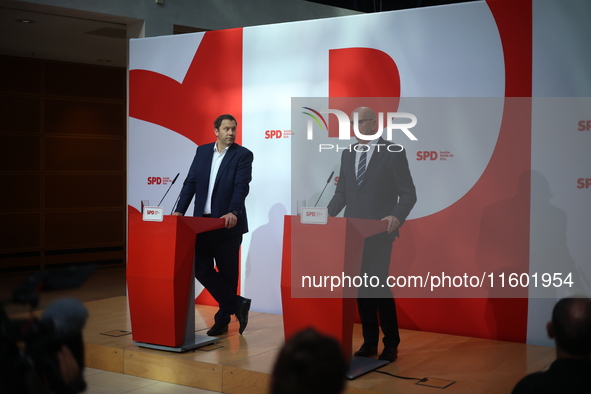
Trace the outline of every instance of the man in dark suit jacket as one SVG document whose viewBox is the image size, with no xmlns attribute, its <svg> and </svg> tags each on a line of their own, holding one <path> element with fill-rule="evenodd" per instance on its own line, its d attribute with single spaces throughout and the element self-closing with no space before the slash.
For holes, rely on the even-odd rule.
<svg viewBox="0 0 591 394">
<path fill-rule="evenodd" d="M 206 335 L 217 336 L 226 333 L 232 314 L 236 315 L 240 325 L 238 333 L 242 334 L 247 324 L 251 300 L 237 295 L 239 264 L 239 251 L 243 234 L 248 232 L 248 227 L 245 203 L 245 199 L 248 194 L 252 170 L 253 152 L 235 143 L 237 122 L 233 115 L 221 115 L 214 122 L 214 132 L 216 136 L 216 142 L 199 146 L 180 194 L 176 212 L 172 215 L 184 215 L 191 201 L 195 197 L 193 216 L 221 218 L 225 220 L 225 228 L 204 233 L 197 235 L 195 250 L 195 276 L 211 294 L 220 306 L 215 316 L 215 323 Z"/>
<path fill-rule="evenodd" d="M 339 178 L 335 193 L 328 206 L 328 214 L 335 217 L 345 207 L 344 217 L 384 220 L 388 222 L 388 231 L 368 238 L 365 240 L 360 275 L 377 276 L 384 285 L 389 272 L 392 244 L 407 216 L 416 202 L 416 193 L 405 152 L 400 145 L 390 143 L 381 138 L 377 140 L 364 140 L 358 138 L 359 143 L 352 146 L 350 150 L 344 150 L 342 154 Z M 384 336 L 384 349 L 378 359 L 393 361 L 397 358 L 397 348 L 400 341 L 395 304 L 390 288 L 380 286 L 375 288 L 359 288 L 358 307 L 361 320 L 364 342 L 355 356 L 367 357 L 377 354 L 380 325 Z M 374 135 L 376 131 L 376 115 L 370 108 L 362 107 L 352 111 L 358 113 L 359 132 L 364 135 Z"/>
</svg>

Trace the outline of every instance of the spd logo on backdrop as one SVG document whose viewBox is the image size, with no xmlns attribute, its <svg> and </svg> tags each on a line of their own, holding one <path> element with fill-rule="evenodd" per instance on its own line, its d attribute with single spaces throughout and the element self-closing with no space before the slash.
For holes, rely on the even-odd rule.
<svg viewBox="0 0 591 394">
<path fill-rule="evenodd" d="M 430 150 L 432 151 L 425 150 L 421 151 L 416 151 L 416 161 L 446 161 L 456 156 L 448 150 L 439 151 Z"/>
<path fill-rule="evenodd" d="M 290 130 L 266 130 L 265 133 L 265 138 L 266 140 L 270 140 L 288 138 L 292 135 L 292 131 Z"/>
<path fill-rule="evenodd" d="M 152 177 L 147 177 L 147 185 L 167 185 L 171 183 L 172 181 L 173 180 L 169 177 L 156 177 L 150 176 Z"/>
</svg>

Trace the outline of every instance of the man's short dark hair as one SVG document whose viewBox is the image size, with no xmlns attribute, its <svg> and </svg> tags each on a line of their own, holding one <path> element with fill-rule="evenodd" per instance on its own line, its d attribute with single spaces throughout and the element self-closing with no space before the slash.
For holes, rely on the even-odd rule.
<svg viewBox="0 0 591 394">
<path fill-rule="evenodd" d="M 223 120 L 228 120 L 233 121 L 237 123 L 236 119 L 231 115 L 229 114 L 226 114 L 218 116 L 214 122 L 214 129 L 219 129 Z"/>
<path fill-rule="evenodd" d="M 335 339 L 323 335 L 312 329 L 307 329 L 298 333 L 288 340 L 279 354 L 274 367 L 271 379 L 271 394 L 294 394 L 298 393 L 315 394 L 334 394 L 341 393 L 344 387 L 347 369 L 347 363 L 339 344 Z"/>
<path fill-rule="evenodd" d="M 568 353 L 575 356 L 588 357 L 591 352 L 591 299 L 587 298 L 564 298 L 557 302 L 553 310 L 552 319 L 552 324 L 556 343 L 559 348 Z"/>
</svg>

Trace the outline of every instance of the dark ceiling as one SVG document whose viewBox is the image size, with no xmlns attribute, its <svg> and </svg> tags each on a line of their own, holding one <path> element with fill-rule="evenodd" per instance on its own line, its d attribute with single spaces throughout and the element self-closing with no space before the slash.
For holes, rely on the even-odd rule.
<svg viewBox="0 0 591 394">
<path fill-rule="evenodd" d="M 0 0 L 0 54 L 14 56 L 30 57 L 81 63 L 97 64 L 121 67 L 127 67 L 127 50 L 128 46 L 127 33 L 128 26 L 142 22 L 137 19 L 118 17 L 110 15 L 98 14 L 55 7 L 26 2 L 9 0 Z M 306 0 L 318 3 L 365 12 L 377 12 L 456 3 L 476 0 Z M 177 31 L 175 25 L 175 33 L 182 33 L 185 31 Z"/>
<path fill-rule="evenodd" d="M 478 0 L 306 0 L 308 1 L 328 5 L 364 12 L 373 12 L 388 11 L 440 5 L 477 1 Z"/>
</svg>

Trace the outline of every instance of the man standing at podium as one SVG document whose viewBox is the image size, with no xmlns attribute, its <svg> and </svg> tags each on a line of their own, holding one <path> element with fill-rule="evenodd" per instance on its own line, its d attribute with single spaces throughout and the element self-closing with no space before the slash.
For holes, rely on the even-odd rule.
<svg viewBox="0 0 591 394">
<path fill-rule="evenodd" d="M 248 226 L 245 205 L 245 199 L 249 192 L 249 184 L 251 180 L 253 152 L 235 143 L 237 122 L 233 116 L 226 114 L 218 117 L 214 122 L 215 142 L 198 147 L 187 177 L 183 185 L 176 211 L 172 215 L 184 215 L 191 201 L 195 197 L 193 216 L 220 218 L 225 219 L 225 228 L 198 234 L 196 239 L 195 254 L 195 276 L 219 304 L 219 309 L 215 316 L 215 324 L 208 330 L 207 335 L 218 336 L 227 333 L 232 314 L 236 316 L 239 322 L 239 333 L 242 334 L 247 324 L 251 300 L 237 295 L 239 264 L 239 251 L 244 233 L 248 232 Z"/>
<path fill-rule="evenodd" d="M 367 238 L 364 245 L 361 267 L 361 275 L 376 276 L 380 279 L 380 283 L 385 284 L 388 275 L 392 246 L 401 226 L 416 202 L 416 193 L 405 152 L 400 145 L 395 145 L 381 138 L 374 140 L 365 140 L 361 139 L 348 150 L 343 150 L 341 161 L 339 178 L 335 193 L 328 206 L 329 216 L 336 216 L 345 208 L 344 217 L 361 218 L 387 221 L 387 231 Z M 391 290 L 387 287 L 360 288 L 357 301 L 362 327 L 364 343 L 354 356 L 369 357 L 377 354 L 380 325 L 384 335 L 383 340 L 384 348 L 378 359 L 390 361 L 396 360 L 400 341 L 395 303 Z M 376 115 L 370 108 L 360 107 L 353 111 L 358 113 L 358 128 L 361 135 L 374 135 L 376 131 Z"/>
</svg>

